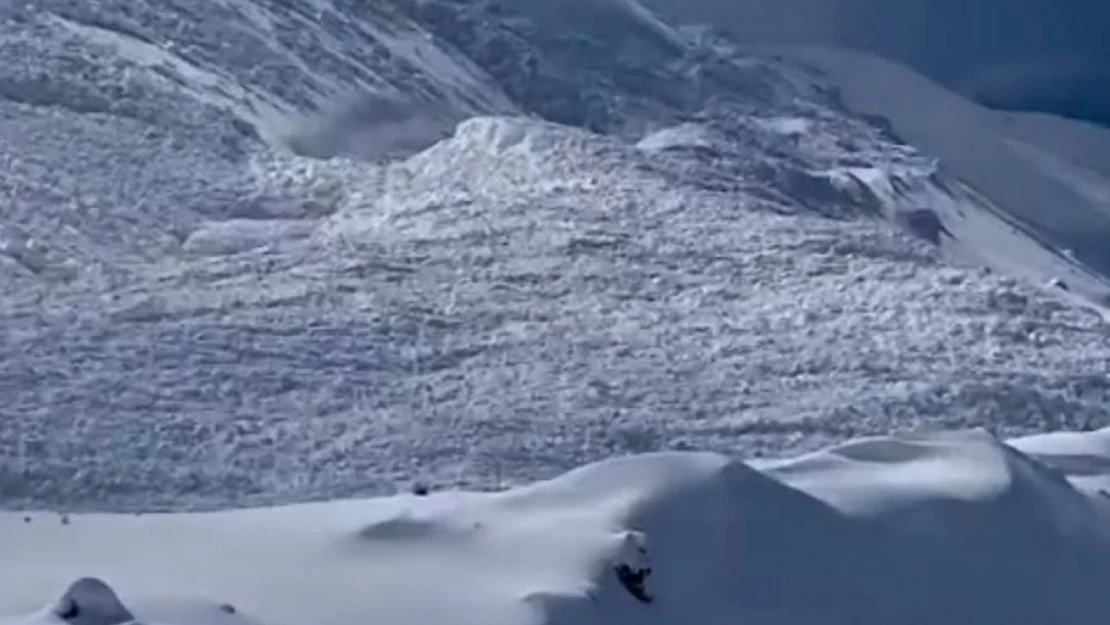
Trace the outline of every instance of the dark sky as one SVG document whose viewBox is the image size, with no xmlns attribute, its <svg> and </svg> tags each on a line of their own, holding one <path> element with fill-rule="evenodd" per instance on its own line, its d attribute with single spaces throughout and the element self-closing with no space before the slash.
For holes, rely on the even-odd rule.
<svg viewBox="0 0 1110 625">
<path fill-rule="evenodd" d="M 973 96 L 988 104 L 1010 108 L 1045 110 L 1110 125 L 1110 0 L 642 0 L 646 5 L 676 21 L 707 21 L 731 30 L 745 40 L 753 42 L 796 41 L 844 45 L 861 48 L 905 62 L 951 88 Z"/>
</svg>

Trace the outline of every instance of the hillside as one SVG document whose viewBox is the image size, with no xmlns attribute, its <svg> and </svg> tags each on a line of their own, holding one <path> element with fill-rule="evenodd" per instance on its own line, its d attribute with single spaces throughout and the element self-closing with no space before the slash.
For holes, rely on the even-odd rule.
<svg viewBox="0 0 1110 625">
<path fill-rule="evenodd" d="M 3 8 L 0 77 L 0 157 L 7 163 L 2 210 L 0 386 L 0 477 L 5 505 L 92 509 L 212 507 L 390 492 L 415 480 L 482 489 L 542 478 L 619 453 L 693 448 L 749 456 L 795 453 L 861 434 L 976 425 L 1011 434 L 1105 424 L 1107 346 L 1100 321 L 1070 296 L 1099 297 L 1102 278 L 1001 219 L 1030 205 L 1005 203 L 959 154 L 932 154 L 933 142 L 854 111 L 850 81 L 835 82 L 777 53 L 744 51 L 705 31 L 671 29 L 632 4 L 572 2 L 546 12 L 442 1 L 386 4 L 224 2 L 200 13 L 192 3 L 77 3 L 45 0 Z M 1046 183 L 1078 232 L 1097 233 L 1071 188 Z M 1062 278 L 1072 291 L 1038 289 L 1050 278 Z"/>
<path fill-rule="evenodd" d="M 509 4 L 456 0 L 30 0 L 0 8 L 0 625 L 432 625 L 764 625 L 1105 624 L 1110 609 L 1101 592 L 1110 582 L 1108 368 L 1110 136 L 1098 127 L 1051 117 L 990 111 L 894 62 L 839 49 L 749 46 L 708 27 L 669 24 L 631 0 L 571 0 Z"/>
<path fill-rule="evenodd" d="M 823 70 L 840 89 L 848 107 L 861 113 L 878 116 L 888 121 L 896 135 L 939 161 L 945 169 L 990 200 L 996 211 L 1025 230 L 1016 237 L 998 231 L 972 238 L 970 246 L 985 251 L 1010 239 L 1032 238 L 1084 265 L 1093 275 L 1083 278 L 1086 294 L 1102 302 L 1107 294 L 1106 276 L 1110 268 L 1104 243 L 1110 233 L 1110 180 L 1086 170 L 1105 171 L 1105 164 L 1097 161 L 1095 146 L 1106 145 L 1107 135 L 1102 129 L 1060 120 L 1054 124 L 1061 129 L 1053 143 L 1026 118 L 1003 115 L 974 104 L 893 63 L 862 54 L 818 48 L 786 52 Z M 1004 262 L 1013 271 L 1035 271 L 1036 264 L 1054 262 L 1044 254 L 1040 260 L 1025 252 Z M 1040 138 L 1031 146 L 1027 138 L 1030 131 Z M 1097 277 L 1097 286 L 1089 281 Z"/>
<path fill-rule="evenodd" d="M 645 5 L 677 23 L 707 23 L 728 30 L 739 42 L 765 44 L 806 44 L 857 50 L 904 64 L 966 98 L 988 105 L 1016 111 L 1039 111 L 1110 127 L 1110 43 L 1104 33 L 1110 22 L 1110 6 L 1097 1 L 1060 3 L 1043 0 L 979 0 L 972 5 L 962 0 L 904 0 L 894 3 L 883 0 L 781 0 L 773 3 L 759 0 L 645 0 Z"/>
</svg>

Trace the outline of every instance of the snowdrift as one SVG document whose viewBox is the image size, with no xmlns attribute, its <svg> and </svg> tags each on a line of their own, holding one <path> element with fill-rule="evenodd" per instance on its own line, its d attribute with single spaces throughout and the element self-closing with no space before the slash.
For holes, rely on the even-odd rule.
<svg viewBox="0 0 1110 625">
<path fill-rule="evenodd" d="M 1110 607 L 1101 597 L 1110 577 L 1107 501 L 1092 488 L 1069 483 L 1071 468 L 1090 481 L 1093 467 L 1107 467 L 1110 431 L 1022 439 L 1005 444 L 981 431 L 856 440 L 805 457 L 750 465 L 711 453 L 663 453 L 619 458 L 581 468 L 549 481 L 500 493 L 442 493 L 193 514 L 67 516 L 7 513 L 0 515 L 0 623 L 167 623 L 368 624 L 547 625 L 875 623 L 1105 623 Z M 1055 459 L 1080 457 L 1086 463 L 1053 464 Z"/>
</svg>

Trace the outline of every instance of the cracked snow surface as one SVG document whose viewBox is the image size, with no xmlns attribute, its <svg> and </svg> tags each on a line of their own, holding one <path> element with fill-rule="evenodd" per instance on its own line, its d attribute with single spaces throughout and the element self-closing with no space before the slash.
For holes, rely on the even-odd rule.
<svg viewBox="0 0 1110 625">
<path fill-rule="evenodd" d="M 544 477 L 605 456 L 659 449 L 707 449 L 748 456 L 789 454 L 869 432 L 984 426 L 1003 434 L 1108 425 L 1110 343 L 1098 315 L 994 271 L 959 263 L 882 218 L 895 209 L 846 171 L 867 171 L 901 185 L 924 184 L 938 175 L 932 162 L 850 113 L 809 73 L 768 59 L 746 58 L 610 8 L 600 19 L 625 28 L 627 51 L 599 36 L 555 37 L 538 32 L 543 16 L 510 14 L 479 3 L 298 1 L 213 2 L 200 14 L 194 2 L 36 0 L 0 9 L 0 488 L 2 506 L 140 510 L 251 504 L 390 492 L 414 482 L 490 489 Z M 391 122 L 366 101 L 381 94 L 407 102 Z M 287 153 L 306 144 L 336 157 L 325 160 Z M 367 147 L 382 135 L 398 139 L 397 145 Z"/>
</svg>

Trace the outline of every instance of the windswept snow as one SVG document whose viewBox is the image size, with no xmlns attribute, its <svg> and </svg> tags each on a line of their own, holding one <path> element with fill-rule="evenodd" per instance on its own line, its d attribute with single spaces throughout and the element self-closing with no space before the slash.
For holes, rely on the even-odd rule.
<svg viewBox="0 0 1110 625">
<path fill-rule="evenodd" d="M 722 166 L 743 174 L 746 160 L 718 162 L 703 151 L 654 153 L 582 130 L 520 118 L 483 117 L 461 123 L 453 137 L 403 161 L 381 167 L 321 162 L 270 191 L 279 198 L 295 193 L 297 180 L 312 180 L 304 196 L 335 199 L 310 236 L 223 257 L 177 258 L 146 267 L 146 276 L 108 293 L 79 283 L 40 300 L 5 302 L 4 414 L 5 488 L 7 505 L 87 508 L 211 506 L 389 492 L 416 479 L 483 489 L 546 477 L 615 454 L 673 448 L 774 455 L 808 449 L 860 433 L 982 425 L 1010 434 L 1098 424 L 1105 416 L 1107 347 L 1098 319 L 1003 276 L 944 264 L 937 249 L 876 221 L 827 219 L 788 204 L 785 192 L 765 198 L 711 182 Z M 281 208 L 279 201 L 255 195 L 245 206 Z"/>
<path fill-rule="evenodd" d="M 846 52 L 742 49 L 708 29 L 672 28 L 632 0 L 571 0 L 515 6 L 447 0 L 352 2 L 348 0 L 33 0 L 0 6 L 0 509 L 0 535 L 0 625 L 175 623 L 179 625 L 612 625 L 1106 623 L 1110 574 L 1110 429 L 1110 386 L 1105 245 L 1110 229 L 1104 132 L 1055 119 L 994 115 L 893 64 Z"/>
<path fill-rule="evenodd" d="M 1020 238 L 1033 238 L 1057 253 L 1065 249 L 1100 276 L 1099 285 L 1088 283 L 1088 295 L 1104 304 L 1110 290 L 1110 260 L 1104 243 L 1110 235 L 1110 178 L 1085 174 L 1081 163 L 1091 161 L 1091 143 L 1101 144 L 1103 151 L 1110 150 L 1104 131 L 1092 127 L 1079 139 L 1057 141 L 1051 151 L 1033 150 L 1016 141 L 1024 133 L 1012 131 L 1005 116 L 975 104 L 894 63 L 860 53 L 830 49 L 810 48 L 783 51 L 824 71 L 841 90 L 846 105 L 854 111 L 883 117 L 896 135 L 939 161 L 951 176 L 971 186 L 993 206 L 993 210 L 1014 223 Z M 963 233 L 953 228 L 969 247 L 985 250 L 1016 237 L 1001 228 Z M 1003 263 L 1005 270 L 1021 275 L 1049 264 L 1062 264 L 1046 254 L 1012 256 Z M 1061 122 L 1057 125 L 1076 131 L 1078 123 Z"/>
<path fill-rule="evenodd" d="M 1069 469 L 1043 464 L 1087 446 L 1106 464 L 1105 432 L 1074 434 L 1059 448 L 1045 438 L 1032 443 L 1042 460 L 1036 460 L 980 431 L 856 440 L 798 458 L 755 467 L 712 453 L 672 452 L 617 458 L 577 469 L 549 481 L 498 493 L 439 493 L 211 513 L 113 515 L 0 514 L 0 621 L 6 625 L 71 622 L 83 625 L 114 625 L 133 615 L 139 623 L 332 625 L 456 623 L 460 625 L 622 625 L 626 624 L 849 623 L 861 625 L 1006 622 L 1098 624 L 1110 617 L 1101 591 L 1110 580 L 1110 505 L 1099 495 L 1084 495 L 1065 479 Z"/>
</svg>

